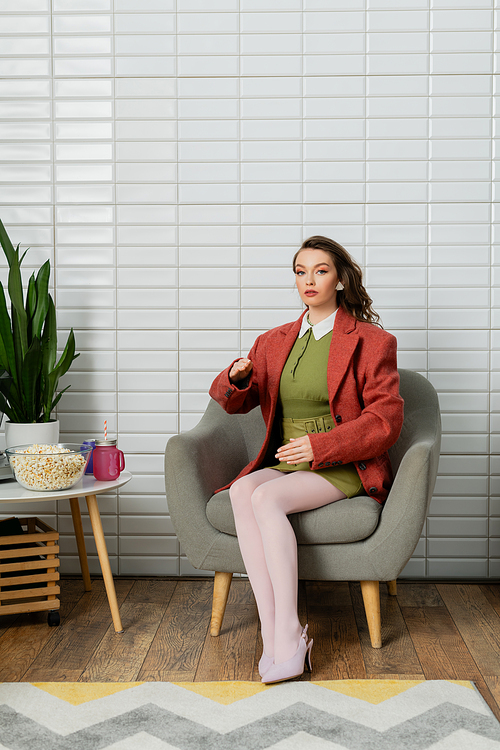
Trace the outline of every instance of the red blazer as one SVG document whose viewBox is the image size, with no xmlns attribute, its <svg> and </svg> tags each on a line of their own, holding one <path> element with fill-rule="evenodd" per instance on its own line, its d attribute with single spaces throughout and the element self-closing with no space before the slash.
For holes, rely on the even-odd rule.
<svg viewBox="0 0 500 750">
<path fill-rule="evenodd" d="M 403 400 L 399 394 L 399 377 L 397 372 L 396 341 L 394 336 L 372 324 L 358 321 L 339 308 L 336 315 L 329 354 L 327 379 L 331 413 L 337 425 L 331 432 L 309 434 L 314 457 L 311 466 L 312 470 L 354 462 L 366 493 L 381 503 L 386 499 L 392 480 L 391 466 L 387 450 L 397 441 L 403 422 Z M 299 332 L 304 312 L 298 320 L 275 328 L 258 337 L 247 357 L 254 363 L 248 384 L 240 388 L 230 382 L 228 375 L 233 363 L 216 377 L 210 389 L 210 395 L 229 413 L 246 413 L 260 404 L 267 430 L 263 445 L 256 459 L 246 466 L 233 481 L 259 468 L 268 447 L 279 394 L 280 377 L 285 363 Z"/>
</svg>

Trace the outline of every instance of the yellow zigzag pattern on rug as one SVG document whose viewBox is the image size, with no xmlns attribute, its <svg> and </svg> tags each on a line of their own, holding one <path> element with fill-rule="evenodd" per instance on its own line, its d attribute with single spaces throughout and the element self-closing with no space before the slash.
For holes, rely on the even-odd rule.
<svg viewBox="0 0 500 750">
<path fill-rule="evenodd" d="M 59 750 L 85 750 L 95 746 L 102 750 L 139 750 L 143 748 L 197 750 L 202 746 L 207 750 L 265 750 L 281 743 L 286 750 L 301 750 L 312 741 L 326 750 L 396 750 L 413 747 L 411 737 L 416 738 L 419 750 L 500 750 L 500 726 L 471 681 L 346 680 L 322 682 L 290 682 L 267 687 L 255 682 L 175 683 L 0 683 L 0 750 L 29 750 L 34 747 L 57 746 Z"/>
</svg>

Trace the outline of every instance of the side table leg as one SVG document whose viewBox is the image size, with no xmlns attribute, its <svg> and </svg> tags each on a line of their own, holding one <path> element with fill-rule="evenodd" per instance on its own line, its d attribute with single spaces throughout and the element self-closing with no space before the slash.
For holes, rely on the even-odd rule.
<svg viewBox="0 0 500 750">
<path fill-rule="evenodd" d="M 86 551 L 83 528 L 79 502 L 78 498 L 70 498 L 70 504 L 73 523 L 77 545 L 80 564 L 85 591 L 91 591 L 91 582 Z"/>
<path fill-rule="evenodd" d="M 114 626 L 116 633 L 122 633 L 123 631 L 115 589 L 106 545 L 97 500 L 95 495 L 88 495 L 86 499 L 101 568 Z"/>
</svg>

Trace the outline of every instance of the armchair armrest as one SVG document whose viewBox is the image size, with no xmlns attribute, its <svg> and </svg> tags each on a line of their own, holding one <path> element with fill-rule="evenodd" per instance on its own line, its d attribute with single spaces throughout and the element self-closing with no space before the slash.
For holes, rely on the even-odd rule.
<svg viewBox="0 0 500 750">
<path fill-rule="evenodd" d="M 174 436 L 168 441 L 165 452 L 165 481 L 168 506 L 174 528 L 186 555 L 195 567 L 201 568 L 209 550 L 220 534 L 209 522 L 206 515 L 206 505 L 216 490 L 231 481 L 249 461 L 247 448 L 238 416 L 229 416 L 212 400 L 199 424 L 190 431 Z"/>
<path fill-rule="evenodd" d="M 381 514 L 379 525 L 373 535 L 364 542 L 367 555 L 376 573 L 374 580 L 393 580 L 399 575 L 411 556 L 419 540 L 427 514 L 435 483 L 438 467 L 441 437 L 440 421 L 435 417 L 435 410 L 430 409 L 420 411 L 420 417 L 425 420 L 425 411 L 428 411 L 429 422 L 434 421 L 434 430 L 421 435 L 416 439 L 403 456 L 392 487 Z"/>
</svg>

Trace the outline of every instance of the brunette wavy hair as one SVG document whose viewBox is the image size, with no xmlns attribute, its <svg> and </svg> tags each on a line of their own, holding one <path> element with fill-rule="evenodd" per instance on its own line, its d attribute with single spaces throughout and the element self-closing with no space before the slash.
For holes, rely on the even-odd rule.
<svg viewBox="0 0 500 750">
<path fill-rule="evenodd" d="M 356 262 L 349 254 L 344 247 L 335 241 L 323 236 L 312 236 L 304 241 L 301 247 L 293 257 L 292 265 L 295 273 L 297 257 L 303 249 L 319 249 L 330 255 L 336 269 L 339 279 L 344 286 L 344 290 L 336 292 L 338 305 L 357 320 L 374 324 L 382 327 L 380 317 L 372 307 L 372 300 L 369 296 L 362 282 L 362 270 Z"/>
</svg>

